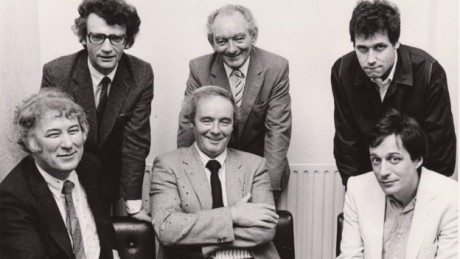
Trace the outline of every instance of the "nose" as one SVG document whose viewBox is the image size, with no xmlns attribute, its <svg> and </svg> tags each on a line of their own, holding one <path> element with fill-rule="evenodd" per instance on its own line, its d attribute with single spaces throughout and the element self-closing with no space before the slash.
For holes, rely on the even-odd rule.
<svg viewBox="0 0 460 259">
<path fill-rule="evenodd" d="M 227 50 L 226 52 L 229 54 L 235 54 L 237 52 L 237 48 L 236 44 L 233 40 L 229 40 Z"/>
<path fill-rule="evenodd" d="M 61 137 L 61 143 L 60 143 L 62 148 L 67 149 L 71 148 L 73 144 L 73 142 L 71 136 L 67 134 L 63 134 Z"/>
<path fill-rule="evenodd" d="M 109 52 L 112 51 L 113 47 L 108 38 L 106 38 L 104 42 L 103 42 L 101 46 L 101 50 L 105 52 Z"/>
<path fill-rule="evenodd" d="M 382 161 L 381 165 L 380 166 L 379 174 L 382 178 L 386 178 L 387 177 L 391 174 L 391 170 L 390 169 L 385 161 Z"/>
<path fill-rule="evenodd" d="M 370 65 L 374 65 L 376 62 L 376 54 L 377 54 L 374 50 L 370 49 L 368 53 L 367 62 Z"/>
<path fill-rule="evenodd" d="M 220 126 L 218 122 L 214 122 L 211 127 L 210 132 L 215 135 L 216 135 L 220 134 L 221 131 Z"/>
</svg>

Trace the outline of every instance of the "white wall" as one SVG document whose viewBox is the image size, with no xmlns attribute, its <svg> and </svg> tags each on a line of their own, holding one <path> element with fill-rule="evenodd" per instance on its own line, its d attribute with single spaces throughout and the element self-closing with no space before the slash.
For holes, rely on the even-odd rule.
<svg viewBox="0 0 460 259">
<path fill-rule="evenodd" d="M 127 53 L 133 54 L 151 63 L 155 74 L 155 97 L 153 102 L 152 123 L 152 144 L 148 163 L 158 154 L 175 148 L 178 115 L 188 73 L 188 61 L 192 58 L 212 52 L 211 46 L 207 43 L 205 24 L 207 15 L 215 9 L 227 3 L 242 3 L 253 11 L 259 26 L 259 35 L 258 46 L 289 58 L 293 119 L 293 133 L 289 156 L 290 162 L 296 164 L 314 163 L 325 164 L 335 164 L 332 152 L 332 141 L 334 132 L 333 117 L 333 101 L 330 86 L 330 68 L 336 59 L 352 49 L 348 33 L 348 23 L 356 1 L 341 1 L 337 0 L 319 1 L 294 0 L 285 2 L 260 0 L 246 1 L 226 1 L 218 0 L 208 1 L 186 0 L 166 1 L 132 0 L 142 20 L 141 29 L 135 45 Z M 397 2 L 402 14 L 402 43 L 423 48 L 437 58 L 446 70 L 449 82 L 454 114 L 457 119 L 458 51 L 458 32 L 457 27 L 458 15 L 457 0 L 438 1 L 434 0 L 414 1 L 405 0 Z M 73 20 L 78 14 L 76 10 L 80 1 L 41 0 L 40 8 L 41 64 L 57 57 L 74 52 L 80 49 L 77 38 L 70 30 Z"/>
</svg>

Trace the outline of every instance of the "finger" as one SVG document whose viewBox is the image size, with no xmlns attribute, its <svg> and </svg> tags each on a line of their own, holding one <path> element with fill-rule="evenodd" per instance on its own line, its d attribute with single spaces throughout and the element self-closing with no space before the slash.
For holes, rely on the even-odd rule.
<svg viewBox="0 0 460 259">
<path fill-rule="evenodd" d="M 241 199 L 237 204 L 237 205 L 240 204 L 244 203 L 248 203 L 248 201 L 249 201 L 251 197 L 251 193 L 249 193 Z"/>
<path fill-rule="evenodd" d="M 268 222 L 262 221 L 256 221 L 254 225 L 256 227 L 258 227 L 268 229 L 272 229 L 276 227 L 276 224 Z"/>
</svg>

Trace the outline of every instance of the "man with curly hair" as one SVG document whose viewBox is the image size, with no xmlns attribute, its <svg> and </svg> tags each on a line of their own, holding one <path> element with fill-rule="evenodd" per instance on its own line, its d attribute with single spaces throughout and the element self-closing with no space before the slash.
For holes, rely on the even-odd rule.
<svg viewBox="0 0 460 259">
<path fill-rule="evenodd" d="M 0 185 L 0 258 L 47 258 L 51 259 L 94 258 L 106 259 L 119 258 L 114 229 L 109 217 L 102 210 L 99 189 L 101 181 L 100 166 L 94 158 L 83 153 L 88 131 L 88 123 L 84 110 L 65 93 L 55 89 L 44 89 L 28 98 L 16 108 L 15 121 L 19 134 L 18 143 L 29 155 L 16 165 Z"/>
<path fill-rule="evenodd" d="M 85 146 L 85 151 L 93 154 L 99 159 L 103 167 L 104 179 L 103 189 L 105 200 L 105 210 L 109 211 L 111 204 L 121 197 L 125 200 L 126 207 L 128 214 L 139 218 L 148 219 L 141 202 L 142 184 L 145 168 L 145 161 L 150 149 L 150 125 L 149 121 L 153 96 L 153 72 L 150 64 L 123 52 L 133 45 L 140 26 L 140 19 L 135 8 L 123 0 L 94 0 L 82 2 L 78 9 L 80 16 L 75 20 L 74 31 L 85 49 L 71 55 L 61 57 L 44 65 L 43 72 L 42 87 L 59 87 L 74 97 L 87 113 L 90 129 Z"/>
<path fill-rule="evenodd" d="M 420 49 L 404 45 L 399 43 L 400 29 L 400 14 L 398 8 L 393 4 L 386 1 L 360 1 L 354 9 L 350 23 L 349 30 L 354 50 L 340 58 L 333 64 L 331 75 L 331 81 L 335 107 L 334 115 L 335 125 L 334 152 L 337 166 L 345 186 L 349 177 L 359 175 L 371 170 L 368 147 L 365 137 L 382 112 L 389 108 L 393 108 L 415 117 L 427 135 L 428 141 L 428 151 L 424 161 L 424 167 L 450 177 L 454 173 L 456 154 L 456 139 L 448 89 L 446 75 L 440 63 L 424 51 Z"/>
</svg>

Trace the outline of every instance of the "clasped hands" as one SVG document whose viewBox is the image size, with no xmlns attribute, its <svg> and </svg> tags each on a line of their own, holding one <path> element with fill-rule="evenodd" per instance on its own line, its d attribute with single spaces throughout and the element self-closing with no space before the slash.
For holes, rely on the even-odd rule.
<svg viewBox="0 0 460 259">
<path fill-rule="evenodd" d="M 257 227 L 269 229 L 275 228 L 277 224 L 279 216 L 276 214 L 276 210 L 275 206 L 263 203 L 248 203 L 251 197 L 250 193 L 244 197 L 236 204 L 230 208 L 231 213 L 234 224 L 243 227 Z"/>
</svg>

